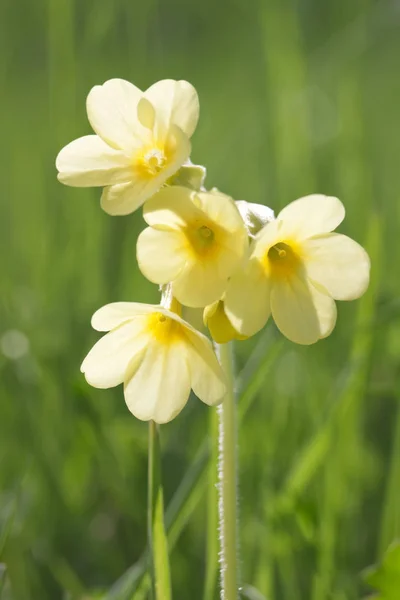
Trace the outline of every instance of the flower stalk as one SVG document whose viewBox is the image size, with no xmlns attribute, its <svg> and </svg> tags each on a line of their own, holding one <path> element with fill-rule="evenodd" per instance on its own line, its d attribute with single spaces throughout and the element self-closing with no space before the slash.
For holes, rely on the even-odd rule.
<svg viewBox="0 0 400 600">
<path fill-rule="evenodd" d="M 236 405 L 234 391 L 234 372 L 232 343 L 216 345 L 219 359 L 227 380 L 227 392 L 222 404 L 218 408 L 219 422 L 218 441 L 219 451 L 218 463 L 219 495 L 219 529 L 220 551 L 221 600 L 237 600 L 239 596 L 238 550 L 237 483 L 237 426 Z"/>
<path fill-rule="evenodd" d="M 151 578 L 152 600 L 171 600 L 171 586 L 167 540 L 164 522 L 164 513 L 163 490 L 161 480 L 161 468 L 159 435 L 158 426 L 154 421 L 149 421 L 148 473 L 148 540 Z"/>
</svg>

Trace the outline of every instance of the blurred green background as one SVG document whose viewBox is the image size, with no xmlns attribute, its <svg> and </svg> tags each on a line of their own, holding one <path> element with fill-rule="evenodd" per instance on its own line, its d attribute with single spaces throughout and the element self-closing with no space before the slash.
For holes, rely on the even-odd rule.
<svg viewBox="0 0 400 600">
<path fill-rule="evenodd" d="M 341 197 L 348 214 L 342 229 L 367 247 L 373 263 L 371 288 L 360 302 L 340 304 L 338 325 L 331 337 L 313 347 L 298 347 L 282 339 L 272 324 L 254 338 L 238 345 L 239 399 L 242 422 L 240 432 L 240 533 L 244 592 L 250 600 L 358 600 L 368 593 L 359 572 L 378 559 L 400 532 L 400 243 L 400 113 L 400 2 L 393 0 L 296 0 L 203 0 L 199 2 L 179 0 L 0 0 L 0 175 L 1 304 L 0 309 L 0 597 L 4 600 L 59 600 L 103 597 L 112 600 L 147 599 L 142 557 L 146 542 L 147 426 L 129 415 L 121 390 L 94 390 L 86 384 L 78 369 L 83 358 L 98 336 L 90 328 L 90 316 L 99 306 L 116 300 L 157 301 L 157 290 L 139 274 L 135 260 L 135 239 L 144 225 L 140 212 L 125 218 L 111 218 L 99 209 L 100 189 L 68 189 L 57 182 L 54 161 L 58 150 L 72 139 L 91 132 L 85 114 L 85 97 L 92 86 L 114 77 L 127 78 L 143 89 L 161 78 L 188 79 L 200 95 L 201 119 L 193 140 L 193 161 L 208 166 L 207 182 L 239 199 L 268 204 L 276 210 L 293 199 L 316 191 Z M 207 493 L 207 425 L 211 411 L 193 398 L 180 416 L 162 429 L 164 482 L 170 538 L 174 599 L 217 600 L 213 563 L 206 571 Z"/>
</svg>

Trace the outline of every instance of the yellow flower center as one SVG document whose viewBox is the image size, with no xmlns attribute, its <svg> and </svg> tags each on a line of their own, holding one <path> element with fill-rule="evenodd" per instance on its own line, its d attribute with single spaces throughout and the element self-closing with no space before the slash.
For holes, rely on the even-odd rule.
<svg viewBox="0 0 400 600">
<path fill-rule="evenodd" d="M 160 343 L 166 345 L 181 341 L 185 338 L 185 332 L 183 326 L 178 322 L 160 312 L 155 312 L 147 317 L 147 331 Z"/>
<path fill-rule="evenodd" d="M 264 262 L 271 276 L 279 279 L 286 278 L 286 279 L 294 275 L 301 266 L 302 263 L 299 249 L 295 243 L 286 241 L 284 242 L 280 242 L 269 248 L 266 254 Z"/>
<path fill-rule="evenodd" d="M 208 225 L 196 223 L 188 226 L 186 229 L 186 236 L 192 249 L 198 257 L 208 257 L 216 251 L 217 247 L 214 230 Z"/>
<path fill-rule="evenodd" d="M 167 158 L 163 149 L 157 148 L 151 148 L 145 150 L 135 157 L 134 167 L 142 178 L 151 178 L 159 174 L 164 168 L 167 162 Z"/>
</svg>

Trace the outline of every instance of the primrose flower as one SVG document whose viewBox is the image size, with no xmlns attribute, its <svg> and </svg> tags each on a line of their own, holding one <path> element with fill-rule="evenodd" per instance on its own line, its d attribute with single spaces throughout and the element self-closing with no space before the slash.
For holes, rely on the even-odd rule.
<svg viewBox="0 0 400 600">
<path fill-rule="evenodd" d="M 358 298 L 366 291 L 369 281 L 370 262 L 367 254 L 361 246 L 347 236 L 331 232 L 342 222 L 345 214 L 344 206 L 337 198 L 320 195 L 311 195 L 292 202 L 280 212 L 276 219 L 265 226 L 252 242 L 249 261 L 244 269 L 236 273 L 230 280 L 225 297 L 225 312 L 233 327 L 243 335 L 252 335 L 263 327 L 271 314 L 277 326 L 284 335 L 292 341 L 301 344 L 311 344 L 331 334 L 336 321 L 336 306 L 334 300 L 352 300 Z"/>
<path fill-rule="evenodd" d="M 180 186 L 164 188 L 144 206 L 143 216 L 149 226 L 139 236 L 137 246 L 137 256 L 139 267 L 144 275 L 151 281 L 158 284 L 164 284 L 171 282 L 173 296 L 181 303 L 190 307 L 203 307 L 220 299 L 225 290 L 228 279 L 242 263 L 248 248 L 248 240 L 247 231 L 234 201 L 228 196 L 216 191 L 210 192 L 195 192 Z"/>
<path fill-rule="evenodd" d="M 134 211 L 156 192 L 176 173 L 189 157 L 191 149 L 190 139 L 196 127 L 199 115 L 199 103 L 196 89 L 186 81 L 163 80 L 156 83 L 144 92 L 129 82 L 121 79 L 112 79 L 92 88 L 87 98 L 87 113 L 91 126 L 97 135 L 88 135 L 75 140 L 61 150 L 56 160 L 56 166 L 59 172 L 58 178 L 63 184 L 85 187 L 96 186 L 105 187 L 101 199 L 101 207 L 110 215 L 125 215 Z"/>
<path fill-rule="evenodd" d="M 183 408 L 187 402 L 191 389 L 206 404 L 215 405 L 221 402 L 226 389 L 225 378 L 209 340 L 174 313 L 160 306 L 136 303 L 119 302 L 104 306 L 93 315 L 92 325 L 95 330 L 109 332 L 97 342 L 83 361 L 81 369 L 90 385 L 99 388 L 109 388 L 124 383 L 124 392 L 126 404 L 133 415 L 142 420 L 153 420 L 158 423 L 165 423 L 173 419 Z"/>
</svg>

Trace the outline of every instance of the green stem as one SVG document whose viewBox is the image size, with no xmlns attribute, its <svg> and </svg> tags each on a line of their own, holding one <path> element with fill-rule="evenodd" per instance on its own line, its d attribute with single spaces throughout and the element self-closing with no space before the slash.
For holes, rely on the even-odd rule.
<svg viewBox="0 0 400 600">
<path fill-rule="evenodd" d="M 212 408 L 209 410 L 210 454 L 208 473 L 207 517 L 207 534 L 206 557 L 206 569 L 204 587 L 203 600 L 214 600 L 217 585 L 218 575 L 218 494 L 218 441 L 219 419 L 216 409 Z"/>
<path fill-rule="evenodd" d="M 233 353 L 231 344 L 222 344 L 217 346 L 220 363 L 226 375 L 228 383 L 228 389 L 222 404 L 218 407 L 219 423 L 219 459 L 218 463 L 219 483 L 219 527 L 220 549 L 221 595 L 221 600 L 237 600 L 239 596 L 238 571 L 237 512 L 237 443 L 236 420 L 236 404 L 234 394 L 234 382 Z"/>
<path fill-rule="evenodd" d="M 149 421 L 149 430 L 148 467 L 148 542 L 150 555 L 152 591 L 152 600 L 171 600 L 171 589 L 169 563 L 167 541 L 164 522 L 164 515 L 163 492 L 161 480 L 160 447 L 158 427 L 154 421 Z"/>
</svg>

